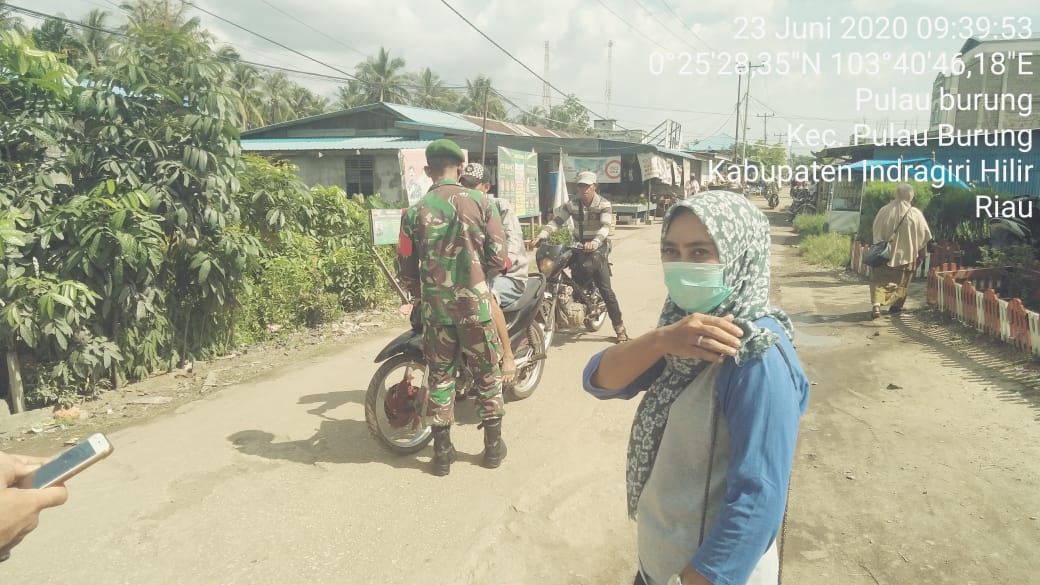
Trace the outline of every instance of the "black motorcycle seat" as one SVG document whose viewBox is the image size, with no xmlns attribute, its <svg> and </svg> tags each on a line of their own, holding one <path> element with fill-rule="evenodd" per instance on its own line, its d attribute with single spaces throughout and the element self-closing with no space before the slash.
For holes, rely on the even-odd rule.
<svg viewBox="0 0 1040 585">
<path fill-rule="evenodd" d="M 509 313 L 518 311 L 534 300 L 539 291 L 540 285 L 541 275 L 531 275 L 527 280 L 523 294 L 515 301 L 507 305 L 501 307 L 503 313 Z"/>
</svg>

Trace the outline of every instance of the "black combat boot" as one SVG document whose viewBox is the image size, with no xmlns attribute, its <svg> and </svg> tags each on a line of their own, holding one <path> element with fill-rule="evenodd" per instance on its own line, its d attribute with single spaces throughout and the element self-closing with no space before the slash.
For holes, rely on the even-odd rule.
<svg viewBox="0 0 1040 585">
<path fill-rule="evenodd" d="M 451 426 L 433 426 L 434 450 L 434 456 L 432 460 L 432 473 L 437 476 L 445 476 L 449 474 L 451 463 L 455 462 L 457 458 L 457 454 L 450 437 Z"/>
<path fill-rule="evenodd" d="M 492 418 L 483 421 L 485 449 L 483 459 L 483 467 L 491 469 L 499 467 L 507 452 L 506 445 L 501 436 L 501 432 L 502 418 Z"/>
</svg>

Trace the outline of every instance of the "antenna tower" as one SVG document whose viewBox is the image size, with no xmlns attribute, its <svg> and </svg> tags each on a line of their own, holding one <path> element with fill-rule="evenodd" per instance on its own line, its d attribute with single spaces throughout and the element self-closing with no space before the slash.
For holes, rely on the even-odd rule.
<svg viewBox="0 0 1040 585">
<path fill-rule="evenodd" d="M 545 41 L 544 48 L 545 48 L 543 77 L 545 81 L 544 81 L 543 85 L 542 106 L 547 116 L 551 107 L 550 94 L 550 89 L 548 80 L 549 76 L 550 60 L 550 45 L 549 41 Z"/>
<path fill-rule="evenodd" d="M 606 88 L 606 113 L 609 119 L 610 113 L 611 102 L 612 96 L 612 56 L 613 42 L 611 39 L 608 43 L 607 65 Z"/>
</svg>

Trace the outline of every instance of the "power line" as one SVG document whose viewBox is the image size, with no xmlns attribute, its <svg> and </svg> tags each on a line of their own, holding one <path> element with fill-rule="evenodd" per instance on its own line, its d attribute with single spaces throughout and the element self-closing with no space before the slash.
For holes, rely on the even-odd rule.
<svg viewBox="0 0 1040 585">
<path fill-rule="evenodd" d="M 630 22 L 621 16 L 607 5 L 603 0 L 597 0 L 603 7 L 620 21 L 652 44 L 656 45 L 664 51 L 670 52 L 670 50 L 662 45 L 654 39 L 644 33 Z"/>
<path fill-rule="evenodd" d="M 353 75 L 334 66 L 317 59 L 263 35 L 231 21 L 202 8 L 190 1 L 185 1 L 186 4 L 225 23 L 258 37 L 300 56 L 340 73 L 353 80 L 358 81 L 363 81 Z"/>
<path fill-rule="evenodd" d="M 446 0 L 440 1 L 467 24 L 487 40 L 537 78 L 564 97 L 565 99 L 571 96 L 556 87 L 551 83 L 521 61 L 511 53 L 496 42 L 471 22 L 457 10 Z M 597 117 L 602 119 L 605 117 L 587 108 L 585 109 Z"/>
<path fill-rule="evenodd" d="M 683 27 L 683 29 L 691 33 L 711 51 L 716 50 L 708 43 L 694 30 L 692 26 L 686 24 L 683 19 L 667 0 L 661 0 L 662 4 L 672 13 Z"/>
<path fill-rule="evenodd" d="M 657 15 L 650 11 L 650 9 L 640 0 L 633 0 L 638 5 L 648 14 L 667 32 L 675 38 L 681 43 L 688 46 L 695 50 L 698 49 L 685 40 L 680 37 L 669 28 L 666 25 Z"/>
<path fill-rule="evenodd" d="M 365 54 L 353 47 L 343 42 L 339 39 L 328 34 L 310 25 L 289 12 L 283 10 L 267 0 L 261 0 L 273 9 L 313 31 L 362 56 L 368 58 Z"/>
</svg>

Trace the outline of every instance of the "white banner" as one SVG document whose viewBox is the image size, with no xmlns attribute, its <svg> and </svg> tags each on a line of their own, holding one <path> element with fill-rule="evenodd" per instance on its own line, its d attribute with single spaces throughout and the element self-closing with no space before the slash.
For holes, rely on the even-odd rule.
<svg viewBox="0 0 1040 585">
<path fill-rule="evenodd" d="M 564 156 L 563 165 L 565 175 L 567 182 L 575 182 L 577 173 L 585 171 L 590 171 L 596 173 L 598 184 L 621 183 L 621 156 L 607 157 L 578 157 Z"/>
</svg>

